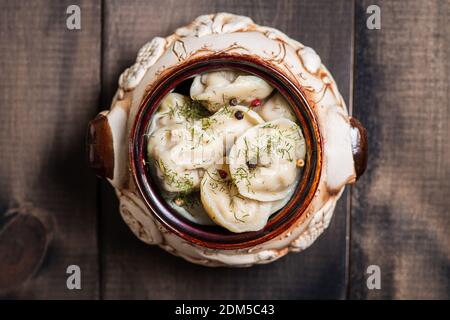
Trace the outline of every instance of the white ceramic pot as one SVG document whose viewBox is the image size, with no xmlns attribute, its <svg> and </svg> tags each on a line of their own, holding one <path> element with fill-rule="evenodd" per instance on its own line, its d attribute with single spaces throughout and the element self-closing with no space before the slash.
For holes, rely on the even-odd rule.
<svg viewBox="0 0 450 320">
<path fill-rule="evenodd" d="M 110 110 L 101 112 L 89 125 L 88 140 L 88 150 L 89 162 L 99 176 L 106 178 L 115 189 L 120 202 L 120 214 L 136 236 L 147 244 L 158 245 L 169 252 L 194 263 L 210 266 L 246 266 L 274 261 L 291 251 L 301 251 L 309 247 L 328 226 L 336 204 L 346 185 L 354 182 L 364 171 L 367 160 L 367 140 L 365 131 L 358 121 L 349 116 L 345 103 L 332 77 L 314 50 L 290 38 L 276 29 L 257 25 L 249 18 L 226 13 L 200 16 L 187 26 L 177 29 L 175 33 L 165 38 L 155 37 L 140 49 L 135 64 L 123 72 L 119 79 L 119 87 L 113 99 Z M 232 67 L 262 76 L 286 95 L 306 128 L 305 137 L 309 149 L 306 164 L 306 177 L 291 201 L 264 230 L 236 236 L 222 231 L 214 233 L 179 219 L 163 205 L 145 175 L 142 154 L 142 131 L 162 97 L 173 87 L 188 76 L 206 70 Z"/>
</svg>

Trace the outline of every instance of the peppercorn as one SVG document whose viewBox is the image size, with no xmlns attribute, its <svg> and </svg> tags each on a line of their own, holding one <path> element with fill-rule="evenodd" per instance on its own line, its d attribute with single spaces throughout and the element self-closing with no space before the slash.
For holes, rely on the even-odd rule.
<svg viewBox="0 0 450 320">
<path fill-rule="evenodd" d="M 244 117 L 244 115 L 242 111 L 236 111 L 234 114 L 235 118 L 239 120 L 243 119 Z"/>
<path fill-rule="evenodd" d="M 227 174 L 228 175 L 226 171 L 220 169 L 216 170 L 218 171 L 219 176 L 223 179 L 227 178 Z"/>
<path fill-rule="evenodd" d="M 257 164 L 253 162 L 247 161 L 246 163 L 248 168 L 251 169 L 253 169 L 257 167 Z"/>
<path fill-rule="evenodd" d="M 238 102 L 236 98 L 232 98 L 234 99 L 231 99 L 229 103 L 231 106 L 235 106 L 238 105 Z"/>
<path fill-rule="evenodd" d="M 257 107 L 261 105 L 261 100 L 259 99 L 255 99 L 251 101 L 250 106 L 253 107 Z"/>
</svg>

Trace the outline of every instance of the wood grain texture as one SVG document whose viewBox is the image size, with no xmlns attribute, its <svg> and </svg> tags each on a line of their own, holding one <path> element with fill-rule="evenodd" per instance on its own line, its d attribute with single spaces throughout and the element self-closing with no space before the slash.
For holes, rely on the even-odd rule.
<svg viewBox="0 0 450 320">
<path fill-rule="evenodd" d="M 0 216 L 7 210 L 26 206 L 43 211 L 52 216 L 55 227 L 53 240 L 43 264 L 32 279 L 3 296 L 8 298 L 46 299 L 98 298 L 98 255 L 96 235 L 96 179 L 84 163 L 84 139 L 87 122 L 94 116 L 97 110 L 100 86 L 100 20 L 101 12 L 100 1 L 77 1 L 82 11 L 82 31 L 69 31 L 66 27 L 66 9 L 73 1 L 14 1 L 1 2 L 0 22 L 0 132 L 1 165 L 0 170 Z M 80 265 L 82 272 L 82 291 L 69 291 L 66 287 L 66 267 L 71 264 Z M 11 244 L 16 245 L 22 240 L 18 236 Z"/>
<path fill-rule="evenodd" d="M 24 213 L 38 211 L 49 216 L 54 227 L 53 238 L 42 265 L 31 279 L 0 297 L 13 299 L 134 298 L 166 299 L 173 298 L 256 298 L 346 298 L 363 299 L 394 298 L 450 298 L 450 214 L 450 177 L 449 32 L 450 1 L 386 1 L 356 0 L 355 13 L 352 1 L 285 1 L 265 0 L 241 1 L 173 0 L 129 1 L 76 1 L 82 11 L 82 31 L 66 30 L 66 9 L 73 1 L 17 1 L 3 1 L 0 5 L 0 161 L 0 230 L 13 220 L 5 219 L 5 213 L 17 210 Z M 97 180 L 85 164 L 84 141 L 86 126 L 99 110 L 98 103 L 101 94 L 102 109 L 107 109 L 116 88 L 119 74 L 133 62 L 139 47 L 154 36 L 165 35 L 199 15 L 219 11 L 227 11 L 252 17 L 257 23 L 275 27 L 315 49 L 333 74 L 346 101 L 352 100 L 352 36 L 354 14 L 356 18 L 354 98 L 353 113 L 369 130 L 369 168 L 351 191 L 340 200 L 330 227 L 311 248 L 300 254 L 291 254 L 272 264 L 245 269 L 207 268 L 190 264 L 157 248 L 145 245 L 134 237 L 120 217 L 112 187 L 102 181 L 100 204 L 97 197 Z M 82 269 L 82 291 L 66 290 L 66 266 L 77 263 Z M 382 30 L 366 29 L 366 7 L 377 3 L 382 9 Z M 368 290 L 366 286 L 366 268 L 373 264 L 381 266 L 382 290 Z M 29 230 L 21 243 L 34 237 L 34 222 L 7 230 Z M 13 235 L 0 236 L 0 247 L 17 245 Z M 18 258 L 2 249 L 2 259 Z M 23 265 L 23 279 L 33 265 Z M 98 235 L 96 214 L 100 213 Z M 17 220 L 30 221 L 26 215 Z"/>
<path fill-rule="evenodd" d="M 356 12 L 356 64 L 354 112 L 369 131 L 369 168 L 354 189 L 352 200 L 352 252 L 350 297 L 360 299 L 393 298 L 398 299 L 413 298 L 450 299 L 450 217 L 449 213 L 450 201 L 450 109 L 449 98 L 450 48 L 449 29 L 450 1 L 365 1 L 357 1 Z M 381 30 L 367 30 L 366 25 L 366 7 L 374 3 L 381 7 L 382 17 Z M 366 286 L 366 268 L 372 264 L 381 266 L 382 290 L 368 290 Z"/>
<path fill-rule="evenodd" d="M 111 187 L 102 183 L 101 241 L 102 297 L 108 299 L 134 299 L 138 298 L 161 299 L 177 298 L 218 299 L 224 298 L 247 299 L 344 298 L 346 290 L 346 221 L 348 208 L 345 194 L 340 201 L 331 225 L 322 237 L 310 248 L 301 254 L 292 254 L 272 264 L 243 269 L 217 268 L 213 269 L 193 265 L 170 255 L 159 248 L 145 245 L 135 238 L 120 218 L 115 197 Z M 152 37 L 169 35 L 178 27 L 188 23 L 201 14 L 224 11 L 251 16 L 259 24 L 275 27 L 315 49 L 332 72 L 347 102 L 349 97 L 352 49 L 353 5 L 350 1 L 179 1 L 156 0 L 152 1 L 108 1 L 104 3 L 103 78 L 104 105 L 106 109 L 116 89 L 118 76 L 127 67 L 132 64 L 139 48 Z"/>
</svg>

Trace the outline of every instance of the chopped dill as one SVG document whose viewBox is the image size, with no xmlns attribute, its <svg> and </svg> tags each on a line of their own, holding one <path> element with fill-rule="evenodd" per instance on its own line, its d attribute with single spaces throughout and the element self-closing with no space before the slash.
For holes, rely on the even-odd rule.
<svg viewBox="0 0 450 320">
<path fill-rule="evenodd" d="M 246 137 L 244 137 L 244 141 L 246 149 L 245 150 L 245 158 L 247 161 L 249 157 L 248 155 L 249 151 L 249 147 L 248 142 Z"/>
<path fill-rule="evenodd" d="M 175 170 L 171 169 L 160 159 L 155 161 L 156 162 L 163 176 L 163 180 L 170 186 L 175 188 L 181 192 L 188 192 L 192 190 L 194 186 L 194 182 L 187 172 L 183 175 L 179 175 Z"/>
<path fill-rule="evenodd" d="M 169 106 L 169 110 L 161 115 L 166 115 L 173 119 L 177 116 L 182 117 L 189 121 L 198 120 L 210 116 L 211 114 L 207 109 L 203 107 L 199 101 L 189 99 L 179 106 L 178 102 L 175 106 Z"/>
<path fill-rule="evenodd" d="M 278 126 L 268 122 L 269 123 L 264 124 L 261 128 L 268 129 L 266 128 L 274 129 L 278 128 Z"/>
<path fill-rule="evenodd" d="M 233 183 L 232 180 L 228 179 L 222 179 L 217 171 L 214 171 L 210 173 L 208 169 L 205 174 L 207 174 L 209 178 L 209 186 L 210 186 L 213 193 L 217 193 L 214 191 L 217 190 L 220 192 L 222 192 L 228 189 L 230 189 Z"/>
<path fill-rule="evenodd" d="M 213 124 L 217 123 L 217 119 L 213 118 L 202 118 L 201 121 L 201 125 L 203 130 L 207 130 L 210 129 Z"/>
<path fill-rule="evenodd" d="M 266 150 L 268 155 L 270 155 L 272 151 L 272 137 L 269 137 L 268 141 L 267 142 Z"/>
<path fill-rule="evenodd" d="M 236 184 L 241 183 L 239 182 L 244 182 L 249 192 L 251 192 L 250 188 L 251 184 L 251 183 L 250 179 L 254 177 L 255 177 L 255 172 L 251 172 L 246 166 L 242 165 L 236 169 L 234 174 L 233 177 L 233 183 Z"/>
<path fill-rule="evenodd" d="M 202 118 L 207 117 L 211 115 L 209 111 L 205 108 L 202 105 L 199 101 L 192 100 L 188 103 L 186 103 L 179 108 L 179 111 L 182 116 L 189 120 L 198 120 Z"/>
<path fill-rule="evenodd" d="M 233 111 L 230 107 L 229 104 L 224 104 L 223 107 L 218 110 L 215 114 L 216 115 L 222 115 L 229 116 L 233 115 Z"/>
</svg>

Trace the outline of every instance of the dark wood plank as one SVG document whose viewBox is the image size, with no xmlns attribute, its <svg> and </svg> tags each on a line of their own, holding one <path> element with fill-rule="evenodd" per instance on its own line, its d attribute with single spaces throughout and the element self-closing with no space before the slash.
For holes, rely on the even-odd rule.
<svg viewBox="0 0 450 320">
<path fill-rule="evenodd" d="M 102 230 L 102 296 L 107 299 L 132 298 L 286 298 L 344 298 L 346 287 L 346 225 L 347 203 L 345 195 L 340 202 L 329 230 L 309 249 L 301 254 L 292 254 L 273 264 L 244 269 L 217 268 L 211 269 L 190 264 L 159 249 L 139 242 L 130 232 L 119 216 L 116 200 L 111 188 L 103 183 L 101 220 Z M 103 53 L 104 106 L 108 106 L 116 88 L 117 79 L 121 71 L 133 62 L 139 47 L 154 36 L 167 35 L 201 14 L 224 11 L 251 16 L 257 23 L 276 27 L 304 43 L 315 48 L 333 73 L 346 100 L 349 96 L 352 52 L 353 4 L 349 1 L 192 1 L 157 0 L 153 1 L 109 1 L 105 3 Z"/>
<path fill-rule="evenodd" d="M 355 103 L 354 113 L 368 129 L 370 146 L 368 170 L 353 190 L 352 229 L 351 298 L 431 298 L 450 299 L 450 240 L 449 236 L 450 176 L 450 106 L 449 101 L 450 45 L 448 19 L 450 12 L 450 1 L 379 1 L 366 0 L 357 2 L 356 11 L 357 17 Z M 382 8 L 382 18 L 381 31 L 371 31 L 366 28 L 366 6 L 376 3 Z M 379 265 L 381 269 L 381 290 L 368 290 L 366 286 L 366 268 L 370 265 Z"/>
<path fill-rule="evenodd" d="M 10 298 L 46 299 L 51 298 L 98 298 L 98 255 L 96 235 L 96 180 L 85 164 L 84 149 L 84 139 L 87 122 L 97 112 L 100 86 L 100 25 L 101 10 L 100 1 L 76 1 L 81 8 L 82 31 L 69 31 L 66 27 L 66 9 L 73 1 L 15 1 L 2 1 L 0 13 L 0 105 L 0 143 L 1 155 L 0 178 L 0 216 L 15 208 L 20 208 L 24 213 L 43 212 L 54 222 L 53 238 L 43 264 L 34 277 L 21 286 L 14 287 L 5 297 Z M 80 265 L 82 273 L 82 290 L 69 291 L 66 287 L 66 267 L 72 264 Z M 29 223 L 23 229 L 16 225 L 7 232 L 14 232 L 14 241 L 8 239 L 13 251 L 24 241 L 30 241 L 31 234 L 20 234 L 39 224 Z"/>
</svg>

